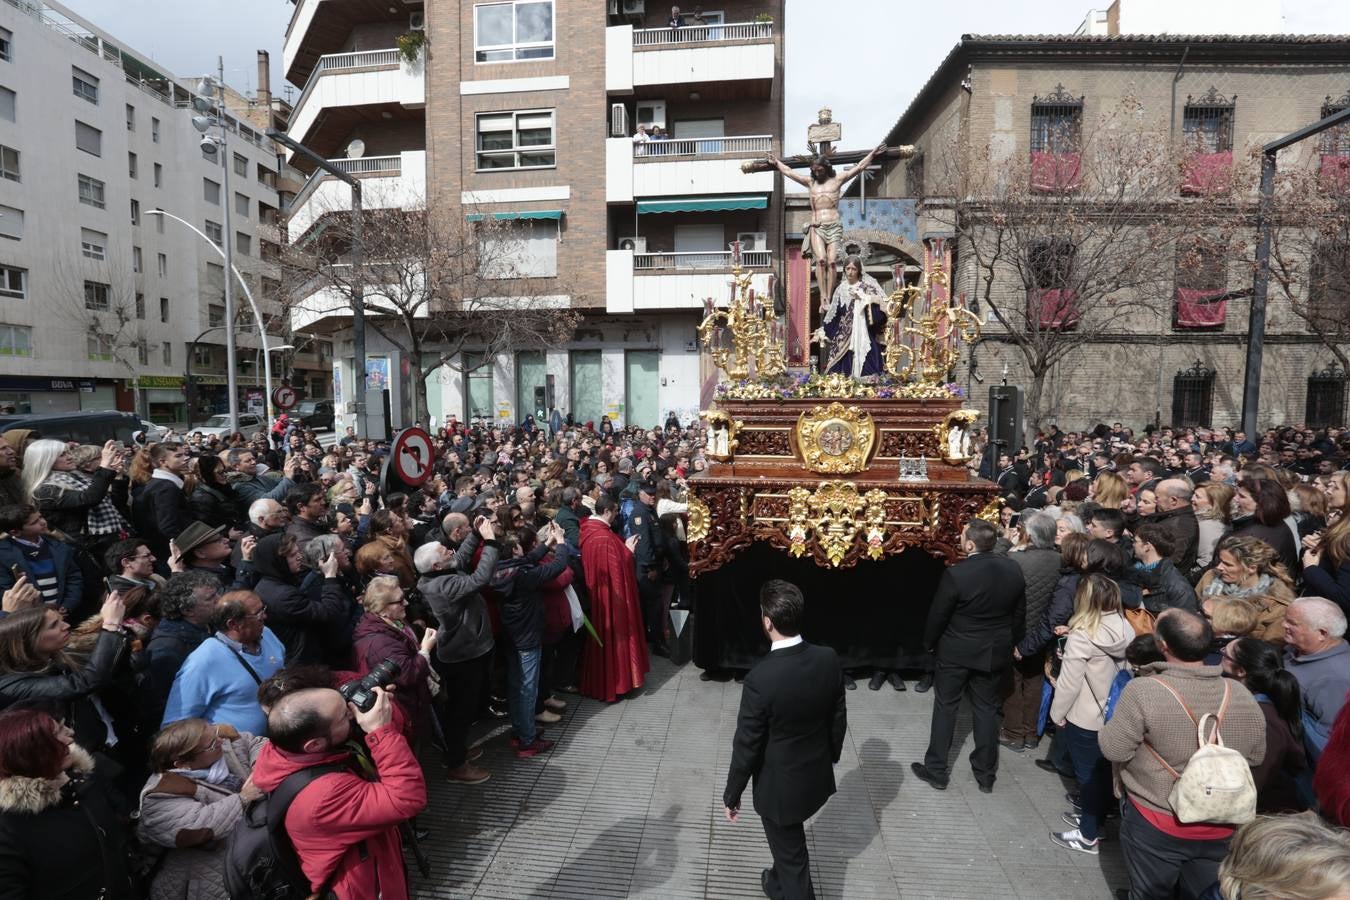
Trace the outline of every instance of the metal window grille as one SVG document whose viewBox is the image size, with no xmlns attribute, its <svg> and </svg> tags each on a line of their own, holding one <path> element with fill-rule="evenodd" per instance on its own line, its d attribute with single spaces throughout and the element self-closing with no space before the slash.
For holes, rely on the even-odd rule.
<svg viewBox="0 0 1350 900">
<path fill-rule="evenodd" d="M 1036 95 L 1032 99 L 1030 146 L 1031 152 L 1065 153 L 1078 152 L 1081 133 L 1081 123 L 1084 98 L 1071 96 L 1060 83 L 1053 92 L 1044 96 Z"/>
<path fill-rule="evenodd" d="M 1320 153 L 1325 156 L 1350 157 L 1350 125 L 1344 123 L 1324 131 L 1320 136 Z M 1350 107 L 1350 90 L 1344 95 L 1334 100 L 1329 94 L 1325 100 L 1321 110 L 1321 118 L 1326 117 Z"/>
<path fill-rule="evenodd" d="M 1173 390 L 1172 425 L 1179 427 L 1208 426 L 1212 420 L 1212 406 L 1215 372 L 1197 359 L 1191 368 L 1178 371 L 1174 377 Z"/>
<path fill-rule="evenodd" d="M 1028 250 L 1028 265 L 1032 286 L 1039 289 L 1062 289 L 1070 286 L 1070 279 L 1076 249 L 1067 238 L 1050 238 L 1035 242 Z"/>
<path fill-rule="evenodd" d="M 1308 379 L 1304 422 L 1311 427 L 1323 427 L 1343 424 L 1344 420 L 1347 372 L 1334 361 L 1327 368 L 1312 373 Z"/>
<path fill-rule="evenodd" d="M 1198 97 L 1188 96 L 1183 117 L 1183 134 L 1190 141 L 1196 144 L 1201 152 L 1216 153 L 1232 151 L 1233 125 L 1236 97 L 1228 98 L 1218 93 L 1216 87 L 1211 87 L 1207 93 Z"/>
</svg>

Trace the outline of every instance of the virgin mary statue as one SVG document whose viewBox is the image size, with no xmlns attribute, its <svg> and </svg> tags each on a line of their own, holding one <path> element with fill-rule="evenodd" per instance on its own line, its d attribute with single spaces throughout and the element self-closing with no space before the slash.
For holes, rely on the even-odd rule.
<svg viewBox="0 0 1350 900">
<path fill-rule="evenodd" d="M 841 374 L 854 377 L 875 376 L 883 374 L 883 345 L 881 340 L 887 321 L 885 310 L 886 295 L 877 281 L 871 276 L 864 273 L 861 258 L 851 254 L 844 261 L 845 277 L 837 287 L 831 300 L 823 311 L 823 324 L 816 337 L 823 342 L 824 370 L 826 374 Z"/>
</svg>

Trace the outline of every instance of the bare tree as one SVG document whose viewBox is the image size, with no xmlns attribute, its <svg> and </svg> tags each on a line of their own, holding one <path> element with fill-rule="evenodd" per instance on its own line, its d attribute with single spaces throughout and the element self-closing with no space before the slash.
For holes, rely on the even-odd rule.
<svg viewBox="0 0 1350 900">
<path fill-rule="evenodd" d="M 86 353 L 91 361 L 115 363 L 127 372 L 129 381 L 134 381 L 143 367 L 148 366 L 151 343 L 146 334 L 145 324 L 146 312 L 144 293 L 138 291 L 132 264 L 132 249 L 93 232 L 82 243 L 82 256 L 77 259 L 63 257 L 53 272 L 53 285 L 58 298 L 55 311 L 58 316 L 75 324 L 85 339 L 86 347 L 73 349 L 74 354 Z"/>
<path fill-rule="evenodd" d="M 326 226 L 315 240 L 289 245 L 284 252 L 284 276 L 290 300 L 310 314 L 350 314 L 351 297 L 362 290 L 367 324 L 411 360 L 414 385 L 413 418 L 427 411 L 425 379 L 443 365 L 464 375 L 490 363 L 497 354 L 556 347 L 570 339 L 581 316 L 571 308 L 577 299 L 567 280 L 531 253 L 526 239 L 531 222 L 499 220 L 490 215 L 469 216 L 464 209 L 430 209 L 422 202 L 408 208 L 369 209 L 363 216 L 364 263 L 358 268 L 351 265 L 351 214 L 334 212 L 324 219 Z"/>
<path fill-rule="evenodd" d="M 1271 231 L 1270 280 L 1272 294 L 1287 301 L 1294 315 L 1335 357 L 1343 369 L 1350 371 L 1350 176 L 1350 168 L 1340 155 L 1309 153 L 1310 146 L 1301 152 L 1282 155 L 1275 185 L 1275 200 Z M 1326 133 L 1321 143 L 1340 141 L 1350 144 L 1350 127 L 1341 126 Z"/>
<path fill-rule="evenodd" d="M 1180 150 L 1144 123 L 1137 102 L 1127 99 L 1088 124 L 1069 105 L 1044 123 L 1032 153 L 1018 157 L 996 138 L 979 147 L 958 134 L 942 152 L 928 209 L 956 235 L 957 287 L 998 321 L 1004 338 L 1020 351 L 1031 379 L 1025 394 L 1025 422 L 1033 435 L 1046 412 L 1043 402 L 1047 375 L 1068 357 L 1120 331 L 1159 333 L 1159 316 L 1169 315 L 1171 304 L 1158 304 L 1158 298 L 1172 296 L 1181 237 L 1201 231 L 1211 232 L 1213 245 L 1225 246 L 1233 228 L 1218 196 L 1182 199 L 1178 194 Z"/>
</svg>

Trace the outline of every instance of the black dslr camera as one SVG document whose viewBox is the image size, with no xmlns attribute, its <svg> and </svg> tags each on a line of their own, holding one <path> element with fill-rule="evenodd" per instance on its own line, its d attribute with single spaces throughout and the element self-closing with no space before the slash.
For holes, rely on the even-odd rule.
<svg viewBox="0 0 1350 900">
<path fill-rule="evenodd" d="M 394 682 L 400 671 L 396 662 L 385 659 L 360 679 L 346 682 L 337 689 L 345 701 L 354 704 L 360 712 L 367 712 L 372 708 L 376 700 L 375 687 L 386 688 Z"/>
</svg>

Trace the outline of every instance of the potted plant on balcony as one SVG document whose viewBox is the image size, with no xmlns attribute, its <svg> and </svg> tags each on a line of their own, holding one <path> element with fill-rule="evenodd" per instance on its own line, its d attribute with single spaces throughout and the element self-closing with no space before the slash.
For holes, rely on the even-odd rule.
<svg viewBox="0 0 1350 900">
<path fill-rule="evenodd" d="M 411 64 L 416 63 L 422 52 L 427 42 L 425 31 L 412 31 L 399 35 L 396 39 L 396 45 L 402 59 Z"/>
<path fill-rule="evenodd" d="M 766 12 L 761 12 L 755 16 L 752 20 L 755 23 L 771 24 L 773 21 L 772 15 Z"/>
</svg>

